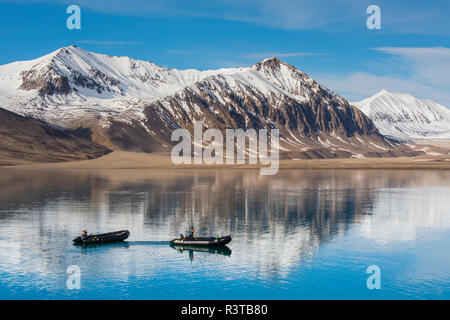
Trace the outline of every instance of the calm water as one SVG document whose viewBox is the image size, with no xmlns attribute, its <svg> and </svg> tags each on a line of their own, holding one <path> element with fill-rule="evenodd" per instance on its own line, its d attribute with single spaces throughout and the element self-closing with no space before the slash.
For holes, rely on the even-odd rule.
<svg viewBox="0 0 450 320">
<path fill-rule="evenodd" d="M 317 171 L 283 170 L 275 177 L 261 177 L 258 170 L 142 171 L 95 172 L 81 171 L 5 170 L 0 171 L 0 299 L 276 299 L 349 299 L 450 299 L 450 171 Z M 233 234 L 233 239 L 226 251 L 176 251 L 165 242 L 184 232 L 189 224 L 194 224 L 200 235 Z M 72 240 L 84 228 L 96 232 L 128 229 L 132 234 L 126 243 L 84 248 L 72 245 Z M 66 288 L 67 268 L 75 264 L 81 269 L 81 290 L 70 290 Z M 381 268 L 381 290 L 368 290 L 366 268 L 375 264 Z"/>
</svg>

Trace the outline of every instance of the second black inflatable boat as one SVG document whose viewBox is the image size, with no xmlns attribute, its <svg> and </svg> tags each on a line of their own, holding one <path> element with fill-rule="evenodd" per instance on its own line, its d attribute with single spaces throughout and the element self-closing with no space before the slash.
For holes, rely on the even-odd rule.
<svg viewBox="0 0 450 320">
<path fill-rule="evenodd" d="M 230 243 L 232 239 L 230 235 L 226 236 L 220 237 L 180 237 L 169 242 L 173 245 L 182 246 L 224 246 L 229 243 Z"/>
</svg>

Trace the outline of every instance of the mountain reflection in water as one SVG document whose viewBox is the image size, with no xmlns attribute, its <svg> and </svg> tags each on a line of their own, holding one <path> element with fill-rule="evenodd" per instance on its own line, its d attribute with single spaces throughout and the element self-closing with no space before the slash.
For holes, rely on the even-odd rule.
<svg viewBox="0 0 450 320">
<path fill-rule="evenodd" d="M 260 176 L 258 170 L 166 170 L 70 171 L 1 169 L 0 174 L 0 292 L 9 278 L 14 288 L 16 277 L 25 274 L 30 276 L 36 288 L 58 291 L 65 286 L 65 269 L 74 263 L 96 275 L 113 274 L 116 281 L 130 281 L 134 276 L 149 279 L 172 276 L 172 272 L 192 272 L 182 268 L 188 262 L 186 253 L 179 254 L 165 242 L 186 231 L 187 226 L 194 224 L 198 235 L 233 235 L 228 254 L 184 250 L 196 256 L 189 265 L 199 264 L 198 274 L 192 274 L 191 280 L 217 265 L 222 266 L 214 270 L 216 277 L 239 279 L 289 282 L 292 273 L 299 272 L 300 265 L 311 263 L 322 247 L 350 236 L 374 243 L 381 248 L 394 244 L 418 241 L 424 230 L 435 231 L 448 231 L 450 227 L 448 204 L 450 173 L 445 171 L 369 170 L 281 170 L 277 176 Z M 129 243 L 91 248 L 75 248 L 70 242 L 84 227 L 89 233 L 128 229 L 131 233 Z"/>
</svg>

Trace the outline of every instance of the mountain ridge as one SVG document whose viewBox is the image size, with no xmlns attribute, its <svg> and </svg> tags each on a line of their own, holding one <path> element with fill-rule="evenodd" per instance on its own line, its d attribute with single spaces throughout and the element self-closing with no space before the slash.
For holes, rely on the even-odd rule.
<svg viewBox="0 0 450 320">
<path fill-rule="evenodd" d="M 206 128 L 231 129 L 264 128 L 279 128 L 281 135 L 280 147 L 286 157 L 308 159 L 312 158 L 405 156 L 417 154 L 407 147 L 385 138 L 366 115 L 337 94 L 331 91 L 294 67 L 276 58 L 268 58 L 249 67 L 200 71 L 191 69 L 185 70 L 168 69 L 149 62 L 123 57 L 115 57 L 90 52 L 74 46 L 58 49 L 46 56 L 33 60 L 0 66 L 0 103 L 13 112 L 42 120 L 54 125 L 89 133 L 93 140 L 113 149 L 130 151 L 153 152 L 167 151 L 173 143 L 170 138 L 174 129 L 184 127 L 192 129 L 193 120 L 202 120 Z"/>
</svg>

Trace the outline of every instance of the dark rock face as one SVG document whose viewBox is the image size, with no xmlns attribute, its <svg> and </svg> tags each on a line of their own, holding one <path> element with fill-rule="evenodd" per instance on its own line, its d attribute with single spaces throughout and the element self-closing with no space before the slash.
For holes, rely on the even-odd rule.
<svg viewBox="0 0 450 320">
<path fill-rule="evenodd" d="M 110 91 L 113 88 L 121 93 L 120 81 L 94 68 L 89 69 L 89 75 L 82 75 L 79 71 L 70 69 L 70 73 L 69 77 L 61 74 L 51 64 L 42 71 L 38 72 L 37 70 L 33 69 L 21 73 L 22 83 L 19 89 L 28 90 L 38 90 L 40 95 L 44 96 L 59 95 L 65 95 L 72 91 L 78 91 L 77 87 L 80 88 L 86 88 L 94 90 L 99 94 L 106 91 Z"/>
<path fill-rule="evenodd" d="M 66 76 L 60 75 L 53 69 L 49 67 L 49 71 L 47 73 L 39 74 L 34 70 L 27 71 L 21 73 L 22 79 L 22 83 L 19 89 L 28 90 L 38 90 L 40 95 L 68 94 L 71 90 L 68 78 Z"/>
<path fill-rule="evenodd" d="M 48 81 L 50 80 L 45 81 L 43 86 L 39 89 L 39 93 L 42 95 L 66 94 L 68 94 L 69 93 L 71 89 L 68 80 L 65 76 L 61 76 L 52 81 Z"/>
<path fill-rule="evenodd" d="M 110 91 L 109 87 L 116 87 L 120 90 L 118 86 L 121 82 L 95 69 L 91 69 L 89 77 L 82 75 L 79 71 L 72 70 L 71 77 L 75 86 L 80 87 L 96 90 L 100 94 L 105 91 Z"/>
<path fill-rule="evenodd" d="M 58 79 L 55 86 L 56 88 L 56 92 L 60 93 L 61 94 L 66 94 L 70 92 L 70 86 L 67 77 L 63 76 L 62 76 L 58 78 Z"/>
</svg>

